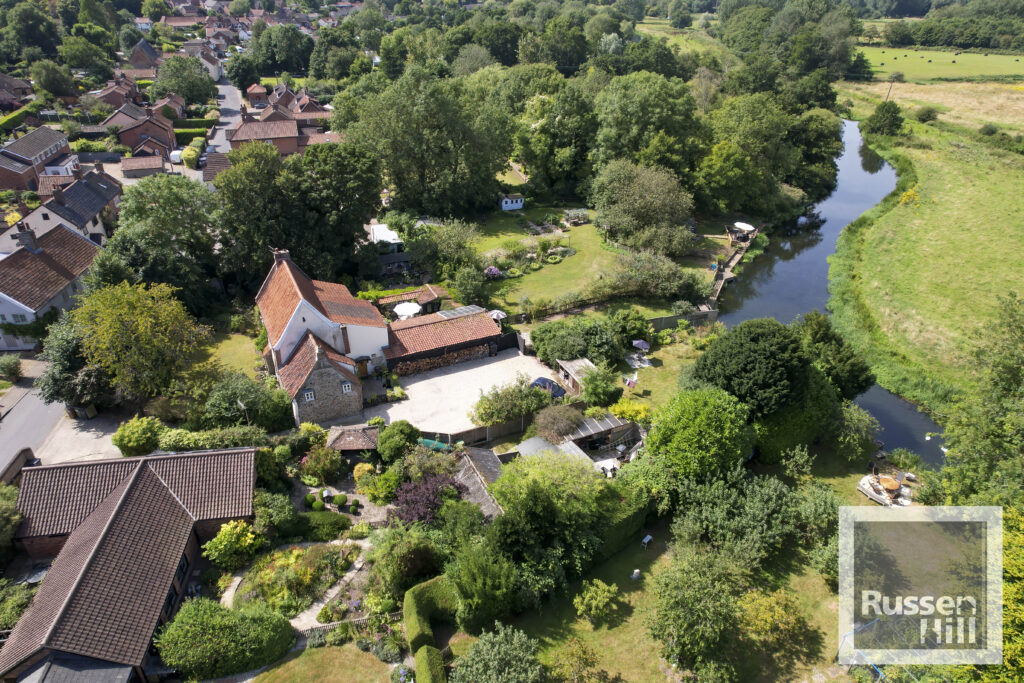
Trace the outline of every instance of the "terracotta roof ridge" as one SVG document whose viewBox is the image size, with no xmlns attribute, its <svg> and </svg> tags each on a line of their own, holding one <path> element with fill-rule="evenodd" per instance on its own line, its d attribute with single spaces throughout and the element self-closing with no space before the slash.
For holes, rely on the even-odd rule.
<svg viewBox="0 0 1024 683">
<path fill-rule="evenodd" d="M 254 446 L 240 446 L 231 448 L 215 449 L 209 449 L 197 451 L 189 451 L 178 453 L 172 452 L 153 455 L 139 456 L 127 458 L 123 457 L 69 462 L 46 465 L 41 465 L 31 468 L 32 472 L 71 467 L 87 467 L 102 464 L 125 462 L 145 463 L 157 460 L 206 456 L 212 453 L 225 454 L 232 454 L 245 451 L 255 450 Z"/>
<path fill-rule="evenodd" d="M 138 480 L 140 475 L 144 468 L 140 462 L 131 475 L 128 483 L 121 492 L 116 505 L 110 512 L 101 531 L 96 535 L 91 550 L 79 569 L 76 578 L 63 600 L 46 632 L 41 639 L 40 646 L 46 646 L 61 620 L 72 598 L 76 593 L 88 569 L 95 558 L 97 552 L 104 538 L 109 531 L 118 512 L 123 505 L 128 493 Z"/>
</svg>

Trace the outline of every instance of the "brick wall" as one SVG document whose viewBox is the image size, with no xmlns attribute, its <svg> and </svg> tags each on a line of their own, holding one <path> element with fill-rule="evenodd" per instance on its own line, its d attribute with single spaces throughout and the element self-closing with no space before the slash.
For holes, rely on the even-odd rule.
<svg viewBox="0 0 1024 683">
<path fill-rule="evenodd" d="M 29 555 L 34 558 L 51 558 L 56 556 L 62 548 L 67 538 L 67 534 L 58 536 L 42 536 L 25 538 L 20 541 Z"/>
<path fill-rule="evenodd" d="M 401 376 L 415 374 L 463 362 L 487 357 L 489 353 L 489 344 L 484 344 L 459 350 L 438 356 L 421 358 L 407 361 L 399 359 L 397 363 L 389 361 L 389 368 Z"/>
<path fill-rule="evenodd" d="M 360 384 L 347 379 L 325 359 L 321 360 L 310 373 L 301 389 L 295 394 L 298 421 L 320 423 L 359 413 L 363 407 L 363 401 Z M 314 400 L 310 402 L 305 401 L 304 393 L 310 390 L 314 391 Z M 344 383 L 351 383 L 351 390 L 348 394 L 343 392 Z"/>
</svg>

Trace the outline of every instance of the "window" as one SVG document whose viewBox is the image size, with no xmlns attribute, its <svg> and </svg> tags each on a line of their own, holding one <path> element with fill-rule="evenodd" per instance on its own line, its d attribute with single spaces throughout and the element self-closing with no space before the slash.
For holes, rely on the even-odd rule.
<svg viewBox="0 0 1024 683">
<path fill-rule="evenodd" d="M 49 214 L 47 213 L 42 213 L 42 216 L 43 220 L 49 220 L 50 218 Z"/>
<path fill-rule="evenodd" d="M 92 221 L 92 225 L 94 226 L 98 225 L 99 221 L 100 220 L 96 217 L 94 217 Z"/>
<path fill-rule="evenodd" d="M 7 322 L 6 315 L 1 313 L 0 314 L 0 323 Z"/>
<path fill-rule="evenodd" d="M 343 383 L 342 388 L 343 393 L 346 394 L 351 393 L 352 389 L 352 387 L 351 383 L 345 382 L 347 383 Z"/>
<path fill-rule="evenodd" d="M 27 317 L 23 314 L 13 314 L 13 322 L 21 324 L 22 323 L 27 323 Z"/>
<path fill-rule="evenodd" d="M 189 567 L 189 562 L 187 556 L 183 554 L 178 565 L 175 576 L 175 581 L 180 585 L 182 585 Z"/>
<path fill-rule="evenodd" d="M 313 391 L 305 391 L 303 396 L 306 402 L 310 402 L 314 401 L 315 396 Z"/>
<path fill-rule="evenodd" d="M 177 591 L 172 584 L 167 595 L 163 609 L 163 611 L 169 618 L 172 611 L 178 595 Z"/>
</svg>

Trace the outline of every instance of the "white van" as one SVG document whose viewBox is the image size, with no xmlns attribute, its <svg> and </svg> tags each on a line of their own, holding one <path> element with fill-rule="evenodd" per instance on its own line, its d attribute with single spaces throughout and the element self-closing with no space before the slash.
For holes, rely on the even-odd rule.
<svg viewBox="0 0 1024 683">
<path fill-rule="evenodd" d="M 173 150 L 170 154 L 170 160 L 172 164 L 182 164 L 182 150 Z"/>
</svg>

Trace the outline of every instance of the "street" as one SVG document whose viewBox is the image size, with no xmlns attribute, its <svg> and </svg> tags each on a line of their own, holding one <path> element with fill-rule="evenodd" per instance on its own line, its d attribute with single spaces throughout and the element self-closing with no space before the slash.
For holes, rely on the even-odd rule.
<svg viewBox="0 0 1024 683">
<path fill-rule="evenodd" d="M 11 403 L 4 403 L 6 413 L 0 421 L 0 464 L 7 464 L 22 448 L 29 447 L 37 454 L 42 445 L 64 414 L 64 407 L 58 403 L 47 405 L 40 398 L 37 389 L 24 389 L 31 386 L 31 378 L 25 378 L 15 387 L 10 388 L 4 398 L 10 398 Z M 11 392 L 17 392 L 20 397 Z"/>
<path fill-rule="evenodd" d="M 218 102 L 221 114 L 220 122 L 215 129 L 214 134 L 209 142 L 208 151 L 213 151 L 227 153 L 231 149 L 226 137 L 226 131 L 235 125 L 240 118 L 241 96 L 239 90 L 222 77 L 217 86 L 219 96 L 223 96 Z"/>
</svg>

